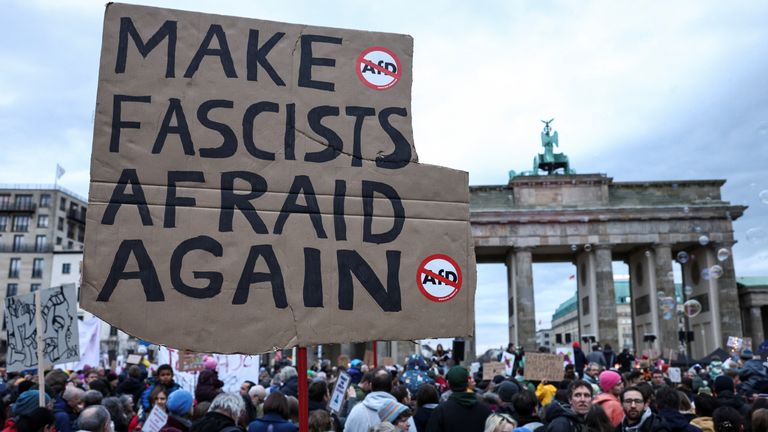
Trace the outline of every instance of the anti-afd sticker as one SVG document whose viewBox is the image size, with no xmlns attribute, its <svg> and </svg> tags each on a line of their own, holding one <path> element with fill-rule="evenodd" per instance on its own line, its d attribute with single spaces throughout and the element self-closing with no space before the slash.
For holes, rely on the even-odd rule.
<svg viewBox="0 0 768 432">
<path fill-rule="evenodd" d="M 428 299 L 435 302 L 444 302 L 449 300 L 456 296 L 460 290 L 462 285 L 462 275 L 461 270 L 455 260 L 448 256 L 443 254 L 435 254 L 428 257 L 422 261 L 417 270 L 417 284 L 422 294 Z"/>
<path fill-rule="evenodd" d="M 363 50 L 359 56 L 356 63 L 358 76 L 363 84 L 372 89 L 377 90 L 385 90 L 394 86 L 401 78 L 401 64 L 399 58 L 390 50 L 386 48 L 378 46 L 374 46 Z"/>
</svg>

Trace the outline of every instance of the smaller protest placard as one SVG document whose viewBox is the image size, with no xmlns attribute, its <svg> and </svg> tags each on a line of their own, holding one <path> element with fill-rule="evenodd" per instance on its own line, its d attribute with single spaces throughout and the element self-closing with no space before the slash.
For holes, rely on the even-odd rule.
<svg viewBox="0 0 768 432">
<path fill-rule="evenodd" d="M 344 399 L 347 389 L 350 384 L 350 378 L 348 374 L 341 372 L 337 380 L 332 394 L 331 399 L 328 405 L 329 410 L 336 413 L 340 412 Z"/>
<path fill-rule="evenodd" d="M 525 366 L 524 375 L 526 380 L 541 381 L 562 381 L 564 377 L 564 373 L 563 358 L 557 354 L 533 353 L 525 353 Z"/>
<path fill-rule="evenodd" d="M 204 355 L 197 353 L 185 351 L 179 354 L 179 359 L 177 369 L 184 372 L 201 372 L 204 368 Z"/>
<path fill-rule="evenodd" d="M 505 364 L 501 362 L 488 362 L 483 364 L 483 380 L 491 380 L 497 375 L 505 375 Z"/>
<path fill-rule="evenodd" d="M 142 356 L 137 354 L 130 354 L 125 362 L 130 365 L 136 365 L 140 364 Z"/>
<path fill-rule="evenodd" d="M 514 370 L 514 366 L 516 357 L 514 353 L 511 353 L 507 351 L 503 351 L 501 358 L 501 362 L 505 364 L 505 376 L 512 376 Z"/>
<path fill-rule="evenodd" d="M 164 410 L 157 406 L 155 406 L 151 411 L 144 424 L 142 428 L 142 432 L 158 432 L 166 425 L 168 418 L 168 414 Z"/>
<path fill-rule="evenodd" d="M 676 367 L 669 367 L 667 371 L 668 376 L 671 382 L 676 383 L 680 383 L 681 381 L 681 369 Z"/>
</svg>

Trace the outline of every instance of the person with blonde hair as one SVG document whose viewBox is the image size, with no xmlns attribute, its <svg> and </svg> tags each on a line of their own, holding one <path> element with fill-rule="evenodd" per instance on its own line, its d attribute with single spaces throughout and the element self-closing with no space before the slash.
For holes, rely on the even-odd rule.
<svg viewBox="0 0 768 432">
<path fill-rule="evenodd" d="M 516 421 L 508 414 L 491 414 L 487 419 L 485 423 L 485 427 L 484 432 L 511 432 L 517 425 Z"/>
</svg>

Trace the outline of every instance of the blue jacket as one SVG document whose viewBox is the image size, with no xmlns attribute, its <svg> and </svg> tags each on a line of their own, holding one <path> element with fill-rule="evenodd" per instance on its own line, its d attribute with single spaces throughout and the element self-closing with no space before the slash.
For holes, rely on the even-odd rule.
<svg viewBox="0 0 768 432">
<path fill-rule="evenodd" d="M 55 425 L 57 432 L 71 432 L 76 430 L 75 423 L 78 417 L 78 414 L 74 413 L 72 409 L 62 397 L 59 394 L 55 399 L 53 410 Z"/>
<path fill-rule="evenodd" d="M 156 382 L 150 385 L 141 395 L 141 406 L 144 410 L 146 414 L 149 414 L 150 408 L 149 396 L 154 389 L 157 384 Z M 179 383 L 178 385 L 175 381 L 171 381 L 171 386 L 167 388 L 167 397 L 169 397 L 172 392 L 180 388 Z"/>
<path fill-rule="evenodd" d="M 298 426 L 284 419 L 279 415 L 275 413 L 266 413 L 261 419 L 257 419 L 249 424 L 248 428 L 248 432 L 298 432 Z M 269 429 L 271 425 L 272 429 Z"/>
</svg>

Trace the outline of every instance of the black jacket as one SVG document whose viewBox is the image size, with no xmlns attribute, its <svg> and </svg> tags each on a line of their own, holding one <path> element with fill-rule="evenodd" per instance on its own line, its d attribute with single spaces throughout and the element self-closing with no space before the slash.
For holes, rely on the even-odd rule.
<svg viewBox="0 0 768 432">
<path fill-rule="evenodd" d="M 486 418 L 492 413 L 490 408 L 486 403 L 479 401 L 471 406 L 464 406 L 453 400 L 449 399 L 436 407 L 429 420 L 427 427 L 427 432 L 484 432 Z"/>
<path fill-rule="evenodd" d="M 414 423 L 418 432 L 426 432 L 428 423 L 431 416 L 436 407 L 431 404 L 430 404 L 418 408 L 413 416 Z"/>
<path fill-rule="evenodd" d="M 546 426 L 545 432 L 562 432 L 587 431 L 588 429 L 582 417 L 574 412 L 569 405 L 564 405 L 554 401 L 546 407 L 544 414 L 544 422 Z"/>
<path fill-rule="evenodd" d="M 205 416 L 192 425 L 189 432 L 220 432 L 228 428 L 232 428 L 236 427 L 235 422 L 227 416 L 216 412 L 207 412 Z"/>
<path fill-rule="evenodd" d="M 740 397 L 736 395 L 730 391 L 727 390 L 719 392 L 716 396 L 719 406 L 727 406 L 736 409 L 742 416 L 746 417 L 750 416 L 751 407 Z"/>
</svg>

